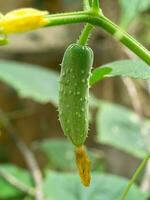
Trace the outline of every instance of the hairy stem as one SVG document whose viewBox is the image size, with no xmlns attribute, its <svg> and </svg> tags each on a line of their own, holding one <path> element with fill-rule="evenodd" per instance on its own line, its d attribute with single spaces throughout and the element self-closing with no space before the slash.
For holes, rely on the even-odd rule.
<svg viewBox="0 0 150 200">
<path fill-rule="evenodd" d="M 100 9 L 100 7 L 99 0 L 93 0 L 92 8 L 95 13 L 99 13 Z"/>
<path fill-rule="evenodd" d="M 88 11 L 84 10 L 86 11 L 81 11 L 67 12 L 60 12 L 62 13 L 51 14 L 44 17 L 51 19 L 50 18 L 59 16 L 57 17 L 59 17 L 63 16 L 61 17 L 67 16 L 65 17 L 70 16 L 76 17 L 74 16 L 78 15 L 77 16 L 81 14 L 81 16 L 84 12 L 84 14 L 88 14 L 90 12 Z"/>
<path fill-rule="evenodd" d="M 102 28 L 109 33 L 117 40 L 127 47 L 144 61 L 149 65 L 150 65 L 150 52 L 146 49 L 132 37 L 129 34 L 122 30 L 115 24 L 107 18 L 106 17 L 101 15 L 99 16 L 95 15 L 95 13 L 82 11 L 79 13 L 74 13 L 76 14 L 70 13 L 70 15 L 62 14 L 61 15 L 57 14 L 56 16 L 54 15 L 50 16 L 52 15 L 47 16 L 49 19 L 49 24 L 48 22 L 47 26 L 52 26 L 68 24 L 81 23 L 89 23 L 95 26 L 101 27 Z"/>
<path fill-rule="evenodd" d="M 83 9 L 85 10 L 89 10 L 90 8 L 90 4 L 89 0 L 83 0 Z"/>
<path fill-rule="evenodd" d="M 150 65 L 150 52 L 138 42 L 131 36 L 111 21 L 105 17 L 103 16 L 101 16 L 97 22 L 96 21 L 95 25 L 100 26 L 112 35 L 115 39 L 119 41 L 127 47 L 138 56 L 149 65 Z"/>
<path fill-rule="evenodd" d="M 93 28 L 94 27 L 90 24 L 86 24 L 83 30 L 82 31 L 82 32 L 79 38 L 78 43 L 83 46 L 87 44 L 90 34 Z"/>
</svg>

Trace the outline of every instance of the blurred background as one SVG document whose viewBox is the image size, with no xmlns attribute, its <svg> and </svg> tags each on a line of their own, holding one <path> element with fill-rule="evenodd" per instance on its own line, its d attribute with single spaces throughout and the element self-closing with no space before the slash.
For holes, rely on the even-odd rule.
<svg viewBox="0 0 150 200">
<path fill-rule="evenodd" d="M 0 66 L 7 66 L 0 76 L 0 119 L 7 119 L 8 123 L 6 127 L 0 124 L 0 163 L 16 165 L 25 169 L 27 168 L 26 160 L 15 143 L 13 132 L 28 146 L 35 155 L 41 169 L 52 169 L 62 172 L 75 171 L 75 166 L 74 161 L 73 148 L 64 136 L 58 120 L 57 103 L 57 97 L 58 93 L 57 88 L 58 73 L 60 72 L 60 65 L 65 50 L 69 44 L 76 41 L 84 24 L 80 24 L 46 28 L 26 33 L 13 35 L 9 36 L 10 42 L 7 46 L 0 47 Z M 143 127 L 147 127 L 150 133 L 150 122 L 147 121 L 150 116 L 150 82 L 141 80 L 133 80 L 129 78 L 113 78 L 105 79 L 91 88 L 91 118 L 89 136 L 86 143 L 91 155 L 93 171 L 110 173 L 130 178 L 141 161 L 150 145 L 147 144 L 150 139 L 148 136 L 141 138 Z M 143 5 L 137 4 L 124 0 L 101 0 L 101 5 L 103 12 L 106 16 L 126 30 L 147 48 L 150 49 L 150 5 L 149 1 L 144 1 Z M 137 57 L 127 49 L 113 39 L 105 31 L 95 28 L 89 44 L 93 50 L 95 55 L 94 60 L 94 68 L 113 61 L 125 59 L 134 59 Z M 12 10 L 23 7 L 33 7 L 42 10 L 47 10 L 51 13 L 70 11 L 82 9 L 81 0 L 27 0 L 25 1 L 11 0 L 0 1 L 0 11 L 4 14 Z M 52 78 L 47 81 L 43 73 L 40 77 L 40 72 L 34 75 L 30 74 L 30 68 L 33 64 L 41 67 L 44 71 L 48 70 Z M 26 81 L 31 90 L 29 96 L 14 87 L 21 79 Z M 44 91 L 34 96 L 34 87 L 40 87 L 40 83 L 46 86 L 46 90 L 50 92 L 44 96 Z M 23 71 L 14 73 L 18 66 L 21 66 L 21 61 L 29 74 L 21 78 Z M 9 74 L 14 74 L 15 80 L 9 80 Z M 101 107 L 101 101 L 105 102 L 105 106 Z M 139 179 L 140 183 L 143 179 L 142 174 Z M 24 90 L 29 89 L 24 84 Z M 117 135 L 117 131 L 121 132 L 120 136 Z M 12 67 L 13 72 L 8 71 Z M 48 95 L 49 99 L 46 99 Z"/>
</svg>

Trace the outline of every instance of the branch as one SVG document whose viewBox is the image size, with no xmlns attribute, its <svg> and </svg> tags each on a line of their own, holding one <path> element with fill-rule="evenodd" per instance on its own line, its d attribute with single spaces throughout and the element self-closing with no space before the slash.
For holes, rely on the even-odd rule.
<svg viewBox="0 0 150 200">
<path fill-rule="evenodd" d="M 89 10 L 90 9 L 90 5 L 89 0 L 83 0 L 83 9 L 85 10 Z"/>
<path fill-rule="evenodd" d="M 5 115 L 3 111 L 0 110 L 0 122 L 2 126 L 6 129 L 9 135 L 12 139 L 20 151 L 24 158 L 26 162 L 28 167 L 30 170 L 34 180 L 35 184 L 35 199 L 38 200 L 44 200 L 42 190 L 42 175 L 39 167 L 35 157 L 31 150 L 30 150 L 24 142 L 15 131 L 9 120 L 6 115 Z"/>
<path fill-rule="evenodd" d="M 134 83 L 131 78 L 125 77 L 126 78 L 122 78 L 122 80 L 127 89 L 128 92 L 131 99 L 131 102 L 133 107 L 135 111 L 140 117 L 141 119 L 143 115 L 143 112 L 140 100 L 139 101 L 139 96 L 136 88 Z"/>
<path fill-rule="evenodd" d="M 100 7 L 99 0 L 93 0 L 92 7 L 92 8 L 94 12 L 99 14 L 100 11 Z"/>
<path fill-rule="evenodd" d="M 149 152 L 139 166 L 132 177 L 128 183 L 127 187 L 126 187 L 121 196 L 120 200 L 125 200 L 128 193 L 130 189 L 136 180 L 139 175 L 142 171 L 146 165 L 150 157 L 150 152 Z"/>
<path fill-rule="evenodd" d="M 149 51 L 145 48 L 132 37 L 127 33 L 124 31 L 110 20 L 101 14 L 102 15 L 95 15 L 95 13 L 88 11 L 81 11 L 79 12 L 71 12 L 70 14 L 64 13 L 53 15 L 55 14 L 46 16 L 49 20 L 48 25 L 47 23 L 46 27 L 51 26 L 61 25 L 79 23 L 89 23 L 95 26 L 101 27 L 102 28 L 113 36 L 113 38 L 117 39 L 119 41 L 127 47 L 132 51 L 144 61 L 149 65 L 150 65 L 150 55 Z"/>
<path fill-rule="evenodd" d="M 8 174 L 5 172 L 1 170 L 0 171 L 0 176 L 8 182 L 8 183 L 12 185 L 17 189 L 23 192 L 24 193 L 25 193 L 31 196 L 35 196 L 35 192 L 34 188 L 31 188 L 26 185 L 19 180 L 15 177 L 9 174 Z"/>
</svg>

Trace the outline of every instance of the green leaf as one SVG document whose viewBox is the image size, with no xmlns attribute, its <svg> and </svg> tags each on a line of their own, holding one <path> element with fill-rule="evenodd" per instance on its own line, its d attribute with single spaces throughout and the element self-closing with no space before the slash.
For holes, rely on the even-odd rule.
<svg viewBox="0 0 150 200">
<path fill-rule="evenodd" d="M 150 1 L 148 0 L 131 0 L 133 1 L 129 0 L 119 0 L 119 1 L 121 8 L 121 17 L 120 26 L 124 28 L 128 27 L 133 20 L 142 12 L 148 10 L 150 7 Z"/>
<path fill-rule="evenodd" d="M 140 2 L 141 4 L 140 3 L 141 7 L 140 9 L 141 11 L 145 11 L 149 9 L 150 9 L 150 1 L 148 0 L 144 0 Z"/>
<path fill-rule="evenodd" d="M 97 68 L 93 71 L 90 80 L 90 85 L 92 85 L 99 81 L 100 80 L 107 77 L 113 77 L 118 76 L 136 78 L 134 79 L 139 79 L 150 80 L 150 67 L 144 62 L 140 60 L 120 60 L 122 61 L 117 61 L 110 63 L 107 64 Z M 105 75 L 104 73 L 104 68 L 106 73 Z"/>
<path fill-rule="evenodd" d="M 74 151 L 75 150 L 73 145 L 71 143 L 64 139 L 60 139 L 56 138 L 58 139 L 46 139 L 36 144 L 36 148 L 41 150 L 44 154 L 45 155 L 49 162 L 50 167 L 54 169 L 58 169 L 64 171 L 69 171 L 76 170 L 75 158 Z M 91 162 L 91 168 L 93 171 L 97 170 L 102 171 L 104 166 L 103 165 L 102 156 L 91 151 L 88 151 Z"/>
<path fill-rule="evenodd" d="M 150 121 L 146 120 L 145 121 L 141 121 L 137 114 L 136 114 L 132 111 L 124 107 L 109 103 L 103 103 L 101 105 L 97 115 L 97 126 L 98 138 L 97 138 L 99 142 L 104 144 L 111 145 L 120 149 L 135 156 L 140 158 L 144 158 L 147 152 L 146 147 L 148 139 L 150 132 Z"/>
<path fill-rule="evenodd" d="M 104 68 L 100 67 L 102 68 L 95 69 L 90 78 L 90 85 L 92 85 L 96 83 L 96 82 L 101 80 L 108 74 L 113 70 L 110 68 Z"/>
<path fill-rule="evenodd" d="M 0 61 L 0 80 L 4 81 L 8 84 L 16 89 L 18 93 L 21 97 L 32 98 L 37 101 L 44 103 L 50 102 L 54 104 L 56 106 L 58 102 L 58 75 L 59 74 L 54 71 L 45 69 L 39 66 L 35 65 L 34 65 L 12 61 Z"/>
<path fill-rule="evenodd" d="M 42 151 L 48 160 L 51 167 L 52 167 L 55 169 L 64 170 L 75 169 L 74 158 L 74 149 L 73 145 L 66 140 L 60 139 L 46 139 L 42 141 L 41 142 L 36 144 L 36 147 Z"/>
<path fill-rule="evenodd" d="M 120 200 L 120 197 L 123 190 L 126 186 L 127 184 L 127 180 L 118 176 L 102 174 L 93 173 L 92 176 L 92 181 L 90 187 L 88 188 L 83 187 L 80 182 L 78 175 L 73 174 L 69 173 L 57 173 L 51 172 L 47 174 L 45 182 L 43 186 L 45 195 L 46 195 L 46 199 L 50 199 L 59 200 L 61 199 L 66 200 Z M 125 200 L 146 200 L 146 195 L 140 191 L 138 187 L 134 184 L 133 186 L 129 192 L 128 196 Z"/>
<path fill-rule="evenodd" d="M 27 171 L 20 168 L 16 166 L 9 164 L 1 164 L 0 167 L 0 171 L 1 171 L 8 174 L 6 175 L 10 175 L 13 176 L 21 182 L 30 188 L 32 185 L 32 181 L 30 176 L 28 172 Z M 12 185 L 5 180 L 0 176 L 0 199 L 7 198 L 16 198 L 14 197 L 22 196 L 24 193 L 21 191 L 17 189 Z"/>
</svg>

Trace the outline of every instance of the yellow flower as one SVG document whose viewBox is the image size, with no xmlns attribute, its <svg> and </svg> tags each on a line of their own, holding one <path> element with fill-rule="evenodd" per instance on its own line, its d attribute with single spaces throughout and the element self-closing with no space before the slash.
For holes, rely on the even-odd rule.
<svg viewBox="0 0 150 200">
<path fill-rule="evenodd" d="M 47 24 L 48 22 L 48 21 L 45 16 L 49 14 L 48 13 L 47 11 L 41 11 L 36 9 L 30 8 L 21 8 L 7 13 L 6 15 L 0 16 L 0 32 L 7 34 L 11 33 L 24 32 L 39 28 Z"/>
</svg>

